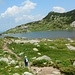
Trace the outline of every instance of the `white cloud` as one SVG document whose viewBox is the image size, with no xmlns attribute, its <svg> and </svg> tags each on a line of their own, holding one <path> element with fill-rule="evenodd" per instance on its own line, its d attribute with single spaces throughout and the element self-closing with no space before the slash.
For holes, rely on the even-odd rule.
<svg viewBox="0 0 75 75">
<path fill-rule="evenodd" d="M 30 15 L 24 15 L 21 17 L 19 17 L 15 18 L 15 22 L 17 23 L 23 21 L 21 22 L 25 21 L 23 22 L 34 21 L 40 20 L 45 17 L 43 16 L 39 14 L 39 15 L 34 16 Z"/>
<path fill-rule="evenodd" d="M 53 11 L 57 12 L 62 13 L 66 11 L 64 8 L 60 7 L 53 7 Z"/>
<path fill-rule="evenodd" d="M 25 2 L 21 3 L 21 6 L 17 6 L 15 5 L 11 7 L 7 8 L 7 10 L 5 12 L 0 15 L 0 30 L 4 30 L 4 31 L 17 26 L 23 24 L 34 21 L 40 20 L 45 16 L 39 15 L 35 15 L 35 16 L 30 14 L 33 14 L 29 12 L 34 9 L 36 8 L 34 7 L 38 4 L 31 2 L 30 0 L 26 0 L 28 1 L 23 1 Z"/>
<path fill-rule="evenodd" d="M 8 8 L 5 12 L 1 14 L 1 17 L 10 16 L 15 16 L 16 14 L 16 16 L 20 14 L 23 14 L 30 11 L 30 10 L 35 8 L 36 4 L 37 3 L 33 3 L 29 0 L 28 0 L 26 1 L 25 1 L 23 6 L 17 7 L 19 6 L 13 6 Z"/>
</svg>

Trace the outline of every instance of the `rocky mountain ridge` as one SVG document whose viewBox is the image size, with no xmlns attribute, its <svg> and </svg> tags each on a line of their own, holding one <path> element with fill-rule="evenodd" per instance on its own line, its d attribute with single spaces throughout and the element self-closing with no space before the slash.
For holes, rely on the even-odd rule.
<svg viewBox="0 0 75 75">
<path fill-rule="evenodd" d="M 22 33 L 29 32 L 42 31 L 47 31 L 60 30 L 75 30 L 75 10 L 74 10 L 67 12 L 63 13 L 53 12 L 51 12 L 45 17 L 41 20 L 33 22 L 27 23 L 28 24 L 23 24 L 14 28 L 11 29 L 3 33 L 3 34 L 14 33 Z"/>
</svg>

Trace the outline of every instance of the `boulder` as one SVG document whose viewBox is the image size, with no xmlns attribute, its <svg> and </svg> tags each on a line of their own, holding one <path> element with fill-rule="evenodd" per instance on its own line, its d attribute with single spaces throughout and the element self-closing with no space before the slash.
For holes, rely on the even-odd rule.
<svg viewBox="0 0 75 75">
<path fill-rule="evenodd" d="M 55 49 L 55 47 L 53 46 L 49 46 L 49 48 Z"/>
<path fill-rule="evenodd" d="M 15 66 L 15 68 L 19 68 L 19 66 Z"/>
<path fill-rule="evenodd" d="M 60 75 L 60 72 L 55 71 L 51 72 L 55 75 Z"/>
<path fill-rule="evenodd" d="M 37 48 L 33 48 L 34 51 L 38 51 L 38 49 Z"/>
<path fill-rule="evenodd" d="M 70 26 L 72 27 L 75 27 L 75 22 L 74 20 Z"/>
<path fill-rule="evenodd" d="M 21 74 L 15 73 L 12 75 L 19 75 Z"/>
<path fill-rule="evenodd" d="M 16 64 L 15 60 L 11 60 L 13 61 L 10 61 L 10 64 Z"/>
<path fill-rule="evenodd" d="M 36 53 L 39 55 L 41 55 L 41 53 Z"/>
<path fill-rule="evenodd" d="M 31 58 L 34 59 L 36 59 L 36 57 Z"/>
<path fill-rule="evenodd" d="M 27 72 L 23 72 L 25 73 L 21 75 L 32 75 L 34 74 Z"/>
<path fill-rule="evenodd" d="M 73 42 L 74 42 L 71 38 L 67 38 L 68 41 Z"/>
<path fill-rule="evenodd" d="M 75 50 L 75 47 L 71 46 L 67 46 L 68 49 L 71 50 Z"/>
<path fill-rule="evenodd" d="M 35 60 L 40 60 L 44 59 L 47 60 L 51 60 L 48 56 L 44 55 L 45 56 L 39 57 Z"/>
<path fill-rule="evenodd" d="M 8 63 L 9 59 L 8 61 L 8 58 L 1 58 L 0 61 L 4 61 Z"/>
<path fill-rule="evenodd" d="M 75 67 L 75 60 L 73 64 Z"/>
</svg>

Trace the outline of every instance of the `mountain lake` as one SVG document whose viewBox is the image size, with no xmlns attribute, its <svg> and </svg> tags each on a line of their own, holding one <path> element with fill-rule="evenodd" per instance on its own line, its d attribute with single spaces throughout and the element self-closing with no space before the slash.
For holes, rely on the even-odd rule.
<svg viewBox="0 0 75 75">
<path fill-rule="evenodd" d="M 6 36 L 15 37 L 21 38 L 34 39 L 38 39 L 42 38 L 45 39 L 51 39 L 64 38 L 75 38 L 75 30 L 68 30 L 70 31 L 65 30 L 63 31 L 41 31 L 35 32 L 23 33 L 19 33 L 11 34 L 7 34 L 0 36 L 0 38 L 2 38 Z"/>
</svg>

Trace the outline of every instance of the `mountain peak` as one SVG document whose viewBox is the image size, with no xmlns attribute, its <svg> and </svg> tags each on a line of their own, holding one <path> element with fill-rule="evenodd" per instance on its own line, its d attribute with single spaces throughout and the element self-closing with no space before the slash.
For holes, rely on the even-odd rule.
<svg viewBox="0 0 75 75">
<path fill-rule="evenodd" d="M 71 11 L 68 12 L 65 12 L 65 13 L 58 13 L 58 12 L 54 12 L 54 11 L 49 12 L 48 15 L 41 20 L 39 21 L 32 22 L 18 26 L 14 28 L 7 31 L 4 33 L 5 34 L 5 33 L 25 33 L 25 32 L 35 32 L 35 31 L 51 31 L 51 30 L 75 30 L 75 27 L 74 26 L 73 27 L 71 25 L 73 21 L 75 21 L 75 9 Z M 24 29 L 23 27 L 25 26 L 27 26 L 27 29 Z M 23 28 L 23 29 L 22 29 Z"/>
</svg>

